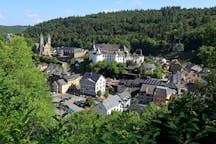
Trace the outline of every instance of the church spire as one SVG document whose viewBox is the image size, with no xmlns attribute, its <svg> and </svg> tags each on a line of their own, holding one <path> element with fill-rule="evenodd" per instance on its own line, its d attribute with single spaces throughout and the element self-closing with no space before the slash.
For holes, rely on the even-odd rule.
<svg viewBox="0 0 216 144">
<path fill-rule="evenodd" d="M 48 36 L 48 42 L 47 42 L 50 47 L 51 47 L 51 37 L 49 33 Z"/>
<path fill-rule="evenodd" d="M 40 35 L 40 47 L 39 45 L 40 50 L 40 54 L 42 54 L 44 46 L 44 40 L 42 32 Z"/>
</svg>

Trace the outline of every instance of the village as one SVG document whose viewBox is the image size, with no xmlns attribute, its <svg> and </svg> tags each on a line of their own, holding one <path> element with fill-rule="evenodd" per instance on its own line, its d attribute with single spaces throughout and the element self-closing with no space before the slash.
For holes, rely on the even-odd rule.
<svg viewBox="0 0 216 144">
<path fill-rule="evenodd" d="M 147 105 L 152 102 L 159 106 L 167 103 L 173 99 L 187 93 L 193 92 L 193 87 L 195 83 L 200 82 L 205 83 L 205 80 L 201 78 L 204 74 L 209 72 L 209 70 L 201 67 L 201 66 L 190 63 L 182 63 L 177 59 L 167 59 L 163 57 L 144 56 L 145 52 L 141 50 L 131 54 L 126 46 L 118 44 L 98 44 L 93 42 L 92 48 L 88 50 L 80 48 L 61 46 L 63 47 L 51 47 L 51 36 L 48 34 L 46 43 L 41 33 L 39 43 L 36 43 L 33 50 L 35 54 L 35 60 L 38 60 L 36 67 L 47 74 L 47 80 L 50 85 L 50 91 L 53 96 L 53 101 L 56 105 L 56 113 L 61 115 L 64 113 L 72 113 L 92 108 L 97 112 L 103 115 L 108 115 L 112 113 L 112 111 L 120 111 L 120 112 L 128 110 L 139 112 Z M 82 73 L 78 70 L 84 61 L 90 62 L 96 64 L 102 61 L 125 64 L 126 70 L 119 76 L 115 76 L 107 77 L 99 73 L 95 73 L 86 68 Z M 178 44 L 173 46 L 172 50 L 183 51 L 182 47 L 178 49 Z"/>
</svg>

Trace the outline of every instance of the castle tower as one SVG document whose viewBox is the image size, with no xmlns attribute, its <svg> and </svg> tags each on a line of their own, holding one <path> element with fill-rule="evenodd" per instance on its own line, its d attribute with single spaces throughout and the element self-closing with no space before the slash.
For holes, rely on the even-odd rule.
<svg viewBox="0 0 216 144">
<path fill-rule="evenodd" d="M 40 35 L 40 40 L 39 51 L 41 55 L 43 53 L 44 45 L 44 40 L 42 32 Z"/>
</svg>

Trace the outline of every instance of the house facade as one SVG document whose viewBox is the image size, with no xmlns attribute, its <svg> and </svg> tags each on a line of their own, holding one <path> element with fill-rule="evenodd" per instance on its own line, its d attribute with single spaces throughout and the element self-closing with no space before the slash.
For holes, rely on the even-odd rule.
<svg viewBox="0 0 216 144">
<path fill-rule="evenodd" d="M 57 82 L 58 86 L 58 93 L 60 93 L 65 94 L 71 85 L 68 83 L 63 79 L 59 79 Z"/>
<path fill-rule="evenodd" d="M 136 54 L 131 55 L 128 51 L 126 47 L 118 44 L 94 44 L 92 49 L 93 50 L 89 51 L 89 60 L 92 60 L 94 64 L 100 61 L 106 60 L 110 62 L 115 61 L 118 63 L 125 63 L 130 60 L 135 62 L 135 63 L 139 64 L 143 62 L 144 62 L 144 55 L 143 57 L 142 52 L 140 55 Z"/>
<path fill-rule="evenodd" d="M 137 96 L 137 98 L 139 101 L 139 103 L 145 105 L 153 101 L 153 96 L 155 87 L 156 87 L 155 85 L 143 84 L 142 85 L 139 92 Z"/>
<path fill-rule="evenodd" d="M 101 91 L 102 96 L 105 92 L 106 86 L 106 81 L 105 77 L 99 74 L 93 73 L 85 73 L 81 79 L 80 80 L 80 91 L 81 93 L 93 96 L 96 96 L 98 91 Z"/>
<path fill-rule="evenodd" d="M 155 105 L 161 106 L 163 102 L 166 102 L 166 100 L 172 100 L 174 96 L 175 92 L 175 91 L 167 87 L 161 86 L 157 86 L 155 89 L 153 96 L 153 101 L 157 104 Z"/>
</svg>

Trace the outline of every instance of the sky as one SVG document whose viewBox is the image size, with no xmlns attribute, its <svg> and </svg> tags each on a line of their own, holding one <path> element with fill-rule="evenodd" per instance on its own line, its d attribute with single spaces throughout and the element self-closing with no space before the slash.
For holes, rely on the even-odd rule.
<svg viewBox="0 0 216 144">
<path fill-rule="evenodd" d="M 107 12 L 123 10 L 142 9 L 159 9 L 165 6 L 180 6 L 183 8 L 189 8 L 198 7 L 196 8 L 212 7 L 216 6 L 216 0 L 0 0 L 0 25 L 34 25 L 41 22 L 57 18 L 62 17 L 62 18 L 70 16 L 83 16 L 100 12 Z"/>
</svg>

